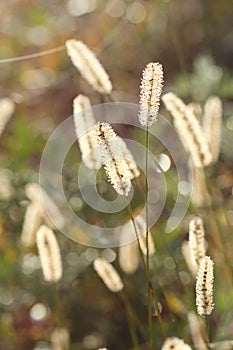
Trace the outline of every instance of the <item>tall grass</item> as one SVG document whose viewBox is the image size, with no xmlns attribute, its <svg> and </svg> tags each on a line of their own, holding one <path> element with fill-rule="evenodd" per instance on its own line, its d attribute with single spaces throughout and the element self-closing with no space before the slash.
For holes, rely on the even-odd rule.
<svg viewBox="0 0 233 350">
<path fill-rule="evenodd" d="M 87 96 L 80 95 L 74 99 L 74 129 L 78 138 L 82 159 L 88 171 L 99 170 L 103 164 L 109 183 L 117 194 L 126 198 L 127 207 L 123 214 L 125 222 L 130 222 L 136 240 L 118 248 L 119 262 L 102 257 L 101 249 L 93 260 L 92 277 L 95 271 L 107 289 L 104 293 L 113 292 L 118 297 L 125 310 L 132 347 L 138 350 L 142 349 L 183 350 L 232 349 L 229 328 L 225 335 L 221 333 L 226 313 L 232 322 L 232 312 L 223 309 L 228 304 L 232 308 L 232 250 L 231 224 L 229 220 L 229 212 L 213 175 L 219 157 L 221 145 L 222 103 L 218 97 L 212 96 L 205 103 L 204 110 L 199 106 L 197 111 L 192 104 L 187 104 L 172 92 L 164 94 L 162 98 L 168 117 L 172 116 L 173 123 L 185 150 L 190 155 L 190 167 L 193 171 L 193 192 L 189 209 L 182 225 L 174 229 L 172 243 L 167 243 L 166 234 L 162 232 L 166 223 L 150 228 L 149 224 L 148 201 L 138 203 L 135 210 L 133 203 L 127 203 L 127 198 L 132 188 L 143 194 L 143 199 L 148 197 L 149 152 L 157 141 L 149 138 L 149 128 L 156 122 L 153 127 L 159 127 L 158 115 L 163 83 L 163 69 L 160 63 L 149 63 L 143 72 L 140 89 L 139 114 L 139 121 L 144 128 L 145 164 L 144 178 L 125 142 L 108 123 L 95 121 L 91 108 L 91 102 Z M 44 209 L 38 193 L 45 195 L 52 211 L 58 222 L 64 224 L 64 217 L 43 189 L 37 184 L 27 183 L 25 191 L 30 201 L 26 209 L 22 228 L 21 241 L 25 251 L 33 249 L 36 241 L 44 279 L 53 285 L 52 297 L 54 301 L 54 322 L 50 331 L 51 344 L 54 350 L 76 349 L 72 344 L 72 336 L 69 332 L 68 320 L 64 320 L 65 309 L 60 300 L 59 284 L 64 279 L 67 284 L 66 276 L 62 275 L 62 258 L 57 240 L 52 230 L 55 226 Z M 107 73 L 91 50 L 82 41 L 68 40 L 66 47 L 73 64 L 96 91 L 112 101 L 115 100 L 113 86 Z M 145 205 L 146 209 L 145 221 L 138 219 L 137 212 Z M 14 109 L 4 120 L 2 132 Z M 220 300 L 226 294 L 227 304 Z M 98 223 L 102 218 L 97 217 L 94 221 Z M 72 289 L 73 285 L 70 280 L 68 288 Z M 102 344 L 111 350 L 110 344 Z M 90 292 L 95 297 L 94 287 Z M 182 326 L 176 327 L 176 320 Z M 182 251 L 184 259 L 177 251 Z M 135 303 L 135 295 L 140 306 Z M 132 292 L 132 280 L 134 289 L 134 296 Z M 184 236 L 188 233 L 188 241 Z M 137 311 L 143 307 L 143 312 Z"/>
</svg>

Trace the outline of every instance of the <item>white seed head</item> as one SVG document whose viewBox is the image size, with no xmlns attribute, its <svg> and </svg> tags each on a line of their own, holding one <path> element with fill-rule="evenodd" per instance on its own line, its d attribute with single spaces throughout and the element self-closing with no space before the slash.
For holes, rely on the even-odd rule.
<svg viewBox="0 0 233 350">
<path fill-rule="evenodd" d="M 187 107 L 180 98 L 178 98 L 174 93 L 170 92 L 161 97 L 164 103 L 167 110 L 173 115 L 174 125 L 177 131 L 181 141 L 186 149 L 190 152 L 191 157 L 193 164 L 197 167 L 202 167 L 206 166 L 210 164 L 212 160 L 212 156 L 207 139 L 198 120 L 190 108 Z"/>
<path fill-rule="evenodd" d="M 41 223 L 41 210 L 37 203 L 30 203 L 27 207 L 25 214 L 24 219 L 22 230 L 21 237 L 20 239 L 22 244 L 26 247 L 28 247 L 34 244 L 35 242 L 36 236 L 36 232 L 38 229 Z"/>
<path fill-rule="evenodd" d="M 160 97 L 162 92 L 163 84 L 163 66 L 159 63 L 148 63 L 143 72 L 140 89 L 140 99 L 139 103 L 140 107 L 139 116 L 139 120 L 142 126 L 150 126 L 157 121 L 158 112 L 159 112 L 160 101 Z"/>
<path fill-rule="evenodd" d="M 95 90 L 102 94 L 110 94 L 112 91 L 112 85 L 108 75 L 102 65 L 99 61 L 95 55 L 83 42 L 72 39 L 66 41 L 66 46 L 68 55 L 69 55 L 74 66 L 78 69 L 80 73 L 88 82 Z"/>
<path fill-rule="evenodd" d="M 213 300 L 213 283 L 214 279 L 213 268 L 214 264 L 210 257 L 206 256 L 202 260 L 199 266 L 196 282 L 196 299 L 197 311 L 200 316 L 210 315 L 212 312 L 214 307 Z"/>
<path fill-rule="evenodd" d="M 25 187 L 25 193 L 27 197 L 30 201 L 39 203 L 41 200 L 41 189 L 39 185 L 40 184 L 34 183 L 28 183 Z"/>
<path fill-rule="evenodd" d="M 94 131 L 93 127 L 94 127 L 96 123 L 91 106 L 90 101 L 88 97 L 82 95 L 78 95 L 73 102 L 73 114 L 75 127 L 75 131 L 78 139 L 79 145 L 81 151 L 82 159 L 85 165 L 90 169 L 99 169 L 101 166 L 101 162 L 100 157 L 98 152 L 96 139 L 94 136 Z"/>
<path fill-rule="evenodd" d="M 52 332 L 51 337 L 52 350 L 68 350 L 69 348 L 70 340 L 70 336 L 68 330 L 65 328 L 57 328 Z"/>
<path fill-rule="evenodd" d="M 106 286 L 109 290 L 115 293 L 120 292 L 123 288 L 123 283 L 119 275 L 113 266 L 108 262 L 102 258 L 96 258 L 94 262 L 94 268 L 98 275 L 102 280 Z"/>
<path fill-rule="evenodd" d="M 123 156 L 122 146 L 122 142 L 113 130 L 109 123 L 102 123 L 98 122 L 95 128 L 95 136 L 98 144 L 102 162 L 104 165 L 107 176 L 109 181 L 112 185 L 116 192 L 121 195 L 127 196 L 131 188 L 131 178 L 129 168 L 127 163 Z"/>
<path fill-rule="evenodd" d="M 198 120 L 201 125 L 202 121 L 202 109 L 201 105 L 197 102 L 191 102 L 187 104 L 187 108 L 191 110 L 192 113 L 196 118 Z"/>
<path fill-rule="evenodd" d="M 45 281 L 52 282 L 57 282 L 61 279 L 62 273 L 62 265 L 60 251 L 56 238 L 52 230 L 46 226 L 42 225 L 37 232 L 36 236 L 36 240 L 39 254 L 43 273 Z"/>
<path fill-rule="evenodd" d="M 163 345 L 161 350 L 191 350 L 191 347 L 189 345 L 185 344 L 183 340 L 176 337 L 170 337 L 166 339 Z"/>
<path fill-rule="evenodd" d="M 48 225 L 51 229 L 58 228 L 61 230 L 64 226 L 65 222 L 65 220 L 59 208 L 46 192 L 39 184 L 35 183 L 28 183 L 25 187 L 25 193 L 26 195 L 31 201 L 32 202 L 37 204 L 41 211 L 41 215 Z"/>
<path fill-rule="evenodd" d="M 9 98 L 1 98 L 0 101 L 0 137 L 3 132 L 13 113 L 15 108 L 14 101 Z"/>
<path fill-rule="evenodd" d="M 194 312 L 189 312 L 188 315 L 188 320 L 191 337 L 194 345 L 197 350 L 208 350 L 207 346 L 203 338 L 201 328 L 202 330 L 202 324 L 199 322 L 198 317 Z"/>
<path fill-rule="evenodd" d="M 132 154 L 128 148 L 126 144 L 122 139 L 123 138 L 119 138 L 119 141 L 122 148 L 122 152 L 123 158 L 127 163 L 130 173 L 130 178 L 131 180 L 139 176 L 140 175 L 140 171 L 139 170 Z"/>
<path fill-rule="evenodd" d="M 191 260 L 194 265 L 196 262 L 197 267 L 199 266 L 201 261 L 205 256 L 206 251 L 205 244 L 205 235 L 202 218 L 198 217 L 195 217 L 190 221 L 189 226 L 189 237 L 190 257 Z"/>
<path fill-rule="evenodd" d="M 222 121 L 222 103 L 220 98 L 216 96 L 212 96 L 208 98 L 204 107 L 204 111 L 203 124 L 204 132 L 209 144 L 213 159 L 213 162 L 216 162 L 218 159 L 220 148 L 221 143 Z"/>
<path fill-rule="evenodd" d="M 130 275 L 131 274 L 135 273 L 138 267 L 139 263 L 139 258 L 138 245 L 136 241 L 135 241 L 125 245 L 121 246 L 120 245 L 118 250 L 119 254 L 119 264 L 123 272 Z"/>
<path fill-rule="evenodd" d="M 195 260 L 191 259 L 191 256 L 189 242 L 187 241 L 183 241 L 181 247 L 182 254 L 183 256 L 187 266 L 193 277 L 196 277 L 197 272 L 198 268 L 198 266 Z"/>
<path fill-rule="evenodd" d="M 192 195 L 191 200 L 194 206 L 198 207 L 202 207 L 207 206 L 211 203 L 211 196 L 210 196 L 207 188 L 206 179 L 205 173 L 203 168 L 199 168 L 194 166 L 191 167 L 192 173 L 192 178 L 189 180 L 192 181 Z"/>
</svg>

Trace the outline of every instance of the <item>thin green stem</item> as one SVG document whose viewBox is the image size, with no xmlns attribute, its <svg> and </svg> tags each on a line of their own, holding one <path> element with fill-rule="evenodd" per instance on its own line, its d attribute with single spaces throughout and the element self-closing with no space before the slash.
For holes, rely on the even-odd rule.
<svg viewBox="0 0 233 350">
<path fill-rule="evenodd" d="M 206 339 L 207 347 L 209 347 L 210 339 L 210 325 L 209 318 L 206 314 L 205 318 L 206 330 Z"/>
<path fill-rule="evenodd" d="M 62 323 L 62 315 L 61 306 L 58 294 L 58 287 L 57 283 L 53 283 L 52 286 L 52 293 L 54 297 L 54 305 L 56 321 L 58 327 L 61 327 Z"/>
<path fill-rule="evenodd" d="M 138 177 L 134 180 L 136 180 L 136 183 L 138 188 L 143 201 L 146 201 L 146 196 L 144 190 L 144 189 L 141 182 L 140 181 Z"/>
<path fill-rule="evenodd" d="M 126 299 L 132 318 L 134 321 L 138 331 L 139 331 L 142 337 L 146 340 L 146 335 L 145 330 L 141 321 L 138 317 L 134 310 L 126 293 L 124 289 L 123 291 L 124 297 Z"/>
<path fill-rule="evenodd" d="M 140 255 L 142 260 L 143 266 L 146 272 L 146 265 L 143 253 L 141 247 L 139 240 L 139 235 L 136 224 L 134 217 L 132 208 L 130 202 L 127 207 L 130 217 L 131 221 L 133 225 L 134 230 L 136 235 L 139 251 Z"/>
<path fill-rule="evenodd" d="M 146 253 L 146 268 L 147 288 L 148 308 L 148 320 L 150 336 L 150 340 L 149 342 L 151 350 L 153 349 L 153 337 L 152 318 L 151 297 L 151 292 L 154 294 L 153 291 L 152 285 L 150 282 L 150 276 L 149 255 L 149 239 L 148 218 L 148 159 L 149 139 L 148 126 L 146 126 L 145 143 L 146 150 L 145 161 L 145 181 L 146 197 L 147 195 L 146 202 Z M 152 295 L 155 297 L 155 302 L 157 305 L 157 301 L 155 295 Z"/>
<path fill-rule="evenodd" d="M 137 350 L 141 349 L 138 338 L 137 330 L 135 325 L 135 321 L 136 321 L 134 313 L 132 312 L 132 308 L 129 301 L 127 296 L 125 292 L 124 291 L 119 294 L 124 304 L 126 309 L 126 313 L 129 327 L 129 329 L 133 345 L 133 348 Z"/>
<path fill-rule="evenodd" d="M 158 305 L 156 294 L 153 287 L 152 283 L 150 279 L 150 274 L 149 276 L 148 291 L 152 297 L 154 304 L 154 306 L 157 312 L 158 319 L 162 333 L 164 340 L 166 337 L 166 333 L 164 328 L 163 323 Z M 147 273 L 146 261 L 145 260 L 141 247 L 139 240 L 139 235 L 135 221 L 132 208 L 130 204 L 128 204 L 128 211 L 133 225 L 137 240 L 138 244 L 139 252 L 142 260 L 145 273 Z M 148 309 L 150 306 L 151 309 L 151 303 L 149 304 L 148 305 Z M 151 310 L 151 314 L 152 312 L 152 308 Z M 152 335 L 153 337 L 153 333 L 152 331 Z M 151 302 L 151 298 L 150 301 Z"/>
</svg>

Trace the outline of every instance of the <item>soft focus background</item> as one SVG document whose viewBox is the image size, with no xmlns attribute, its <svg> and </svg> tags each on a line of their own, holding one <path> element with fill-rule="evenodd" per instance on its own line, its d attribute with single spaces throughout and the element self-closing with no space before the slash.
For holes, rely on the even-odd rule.
<svg viewBox="0 0 233 350">
<path fill-rule="evenodd" d="M 232 70 L 233 44 L 233 6 L 231 0 L 170 0 L 159 1 L 101 0 L 55 0 L 51 1 L 12 0 L 0 3 L 0 97 L 11 97 L 16 105 L 14 114 L 0 140 L 0 334 L 0 350 L 51 350 L 50 336 L 55 326 L 53 293 L 51 286 L 43 281 L 36 247 L 26 249 L 21 246 L 19 241 L 25 210 L 28 203 L 24 189 L 25 184 L 33 181 L 38 182 L 38 172 L 42 151 L 49 136 L 56 127 L 72 113 L 72 100 L 79 93 L 88 94 L 93 104 L 103 102 L 103 98 L 88 85 L 73 66 L 63 47 L 66 40 L 72 38 L 81 40 L 94 50 L 109 74 L 114 86 L 114 96 L 116 100 L 137 103 L 142 68 L 150 61 L 159 61 L 163 64 L 165 73 L 165 92 L 172 90 L 187 102 L 197 101 L 203 104 L 208 96 L 215 94 L 222 98 L 224 109 L 223 138 L 219 162 L 209 170 L 209 176 L 215 178 L 223 196 L 229 223 L 233 225 L 232 193 L 233 177 L 232 135 L 233 131 L 233 74 Z M 58 290 L 62 308 L 63 324 L 70 332 L 71 349 L 96 349 L 107 346 L 109 350 L 126 350 L 132 347 L 123 304 L 121 299 L 109 292 L 93 271 L 92 262 L 99 254 L 114 263 L 122 276 L 133 307 L 144 325 L 147 321 L 146 290 L 144 271 L 141 267 L 133 276 L 124 275 L 118 267 L 116 249 L 99 250 L 78 245 L 57 232 L 64 265 L 64 275 Z M 169 186 L 167 205 L 154 231 L 156 247 L 154 282 L 159 298 L 162 314 L 168 335 L 176 335 L 191 343 L 189 331 L 185 314 L 187 309 L 195 309 L 194 303 L 193 282 L 181 254 L 181 242 L 186 238 L 189 218 L 196 211 L 191 207 L 182 225 L 172 234 L 162 238 L 174 189 Z M 218 275 L 216 279 L 217 288 L 215 298 L 216 310 L 212 319 L 212 331 L 215 341 L 233 338 L 233 290 Z M 12 62 L 4 62 L 5 59 L 42 52 L 56 47 L 61 47 L 57 52 L 39 57 Z M 185 286 L 185 291 L 179 285 L 170 253 L 171 249 L 175 254 Z M 157 349 L 161 346 L 163 339 L 155 317 L 155 336 Z M 80 215 L 89 215 L 84 203 L 79 197 L 78 208 Z M 228 226 L 227 232 L 222 232 L 227 242 L 232 245 L 232 226 Z M 68 184 L 76 180 L 69 168 L 66 175 Z M 233 256 L 228 268 L 232 271 Z M 206 237 L 211 241 L 210 229 Z"/>
</svg>

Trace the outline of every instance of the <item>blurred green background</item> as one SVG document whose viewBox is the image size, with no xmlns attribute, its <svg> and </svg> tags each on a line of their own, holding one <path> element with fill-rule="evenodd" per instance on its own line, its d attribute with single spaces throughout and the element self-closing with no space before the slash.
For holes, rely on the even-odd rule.
<svg viewBox="0 0 233 350">
<path fill-rule="evenodd" d="M 82 79 L 62 47 L 67 39 L 74 38 L 83 41 L 97 54 L 110 76 L 114 87 L 115 100 L 137 103 L 142 68 L 150 61 L 162 62 L 165 73 L 165 92 L 172 90 L 187 102 L 197 101 L 203 104 L 208 95 L 215 94 L 222 98 L 224 107 L 223 138 L 219 162 L 209 170 L 209 175 L 216 178 L 228 210 L 228 214 L 233 226 L 232 195 L 233 176 L 232 151 L 233 111 L 233 28 L 232 24 L 233 12 L 232 0 L 196 0 L 133 1 L 121 0 L 55 0 L 51 1 L 11 0 L 0 4 L 0 97 L 10 97 L 15 101 L 16 109 L 0 140 L 0 188 L 6 185 L 2 179 L 7 177 L 11 191 L 9 198 L 0 197 L 0 350 L 51 350 L 49 338 L 55 324 L 53 311 L 54 303 L 51 286 L 43 282 L 36 247 L 26 250 L 20 246 L 19 241 L 25 210 L 28 203 L 24 190 L 25 184 L 33 181 L 38 182 L 38 172 L 42 151 L 50 134 L 62 121 L 72 114 L 72 100 L 79 92 L 88 95 L 93 105 L 103 102 L 103 98 Z M 108 291 L 93 271 L 92 260 L 101 254 L 111 261 L 116 260 L 117 250 L 111 249 L 100 251 L 94 248 L 87 248 L 69 240 L 58 233 L 64 265 L 64 276 L 59 285 L 59 292 L 63 313 L 64 326 L 69 329 L 71 338 L 71 349 L 95 349 L 105 346 L 112 350 L 128 349 L 132 347 L 123 304 L 119 298 Z M 176 335 L 190 341 L 190 336 L 185 315 L 185 307 L 194 308 L 193 282 L 189 275 L 180 250 L 181 242 L 186 238 L 189 215 L 193 213 L 191 208 L 183 225 L 168 237 L 162 238 L 167 216 L 166 209 L 153 232 L 160 232 L 161 236 L 155 235 L 157 254 L 155 258 L 156 269 L 153 279 L 163 309 L 162 313 L 168 335 Z M 232 291 L 222 288 L 217 291 L 216 315 L 212 319 L 215 340 L 231 339 L 233 331 Z M 143 324 L 147 322 L 145 275 L 141 266 L 134 276 L 126 276 L 121 272 L 130 300 Z M 189 292 L 181 290 L 168 249 L 174 251 Z M 34 58 L 8 62 L 1 60 L 41 52 L 61 46 L 60 51 Z M 158 350 L 162 343 L 162 335 L 155 319 L 155 337 Z M 72 184 L 74 172 L 67 168 L 67 186 Z M 168 212 L 173 198 L 173 189 L 171 185 L 168 189 Z M 83 203 L 80 208 L 80 216 L 87 209 Z M 221 279 L 217 279 L 218 285 L 222 285 Z M 232 269 L 232 260 L 228 263 Z"/>
</svg>

